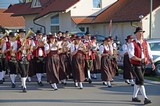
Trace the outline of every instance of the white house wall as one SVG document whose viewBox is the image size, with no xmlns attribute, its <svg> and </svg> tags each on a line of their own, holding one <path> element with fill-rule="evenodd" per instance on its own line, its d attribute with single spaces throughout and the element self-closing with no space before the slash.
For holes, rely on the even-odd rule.
<svg viewBox="0 0 160 106">
<path fill-rule="evenodd" d="M 101 9 L 95 8 L 93 8 L 93 0 L 82 0 L 76 4 L 73 8 L 71 12 L 71 16 L 91 16 L 89 15 L 94 16 L 95 16 L 105 9 L 107 7 L 114 3 L 114 2 L 118 0 L 102 0 L 102 8 Z"/>
<path fill-rule="evenodd" d="M 160 25 L 160 7 L 159 7 L 153 11 L 152 14 L 152 36 L 150 37 L 155 38 L 159 38 L 160 34 L 160 29 L 159 31 Z M 150 14 L 149 14 L 145 17 L 144 17 L 143 21 L 142 19 L 143 25 L 142 26 L 145 32 L 145 34 L 144 32 L 145 38 L 149 38 L 149 30 L 150 26 L 149 28 L 150 24 Z"/>
</svg>

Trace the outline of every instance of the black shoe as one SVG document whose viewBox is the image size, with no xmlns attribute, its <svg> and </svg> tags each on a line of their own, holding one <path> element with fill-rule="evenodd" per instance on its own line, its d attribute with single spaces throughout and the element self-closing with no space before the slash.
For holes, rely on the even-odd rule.
<svg viewBox="0 0 160 106">
<path fill-rule="evenodd" d="M 144 102 L 144 106 L 145 104 L 149 104 L 152 103 L 151 100 L 150 100 L 146 98 L 145 98 Z"/>
<path fill-rule="evenodd" d="M 92 80 L 90 79 L 88 79 L 89 84 L 93 83 L 92 82 Z"/>
<path fill-rule="evenodd" d="M 12 88 L 15 88 L 16 86 L 13 82 L 12 84 Z"/>
<path fill-rule="evenodd" d="M 27 89 L 25 88 L 23 88 L 23 93 L 26 93 L 27 91 Z"/>
<path fill-rule="evenodd" d="M 103 82 L 103 85 L 107 85 L 107 83 Z"/>
<path fill-rule="evenodd" d="M 43 86 L 43 83 L 42 82 L 38 82 L 39 87 L 40 86 Z"/>
<path fill-rule="evenodd" d="M 109 88 L 113 87 L 111 86 L 111 85 L 107 87 Z"/>
<path fill-rule="evenodd" d="M 3 84 L 3 80 L 0 80 L 0 84 Z"/>
<path fill-rule="evenodd" d="M 134 84 L 131 84 L 131 86 L 134 86 Z"/>
<path fill-rule="evenodd" d="M 141 100 L 140 100 L 136 97 L 137 98 L 132 98 L 132 102 L 141 102 Z"/>
<path fill-rule="evenodd" d="M 125 83 L 129 84 L 131 83 L 125 80 Z"/>
</svg>

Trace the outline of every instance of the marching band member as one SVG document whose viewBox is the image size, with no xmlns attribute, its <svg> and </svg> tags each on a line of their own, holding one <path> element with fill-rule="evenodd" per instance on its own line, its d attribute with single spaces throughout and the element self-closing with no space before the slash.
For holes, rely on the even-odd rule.
<svg viewBox="0 0 160 106">
<path fill-rule="evenodd" d="M 54 88 L 54 90 L 58 90 L 57 85 L 58 82 L 59 84 L 59 75 L 60 61 L 58 53 L 59 46 L 57 42 L 56 37 L 53 35 L 49 35 L 49 40 L 48 44 L 45 45 L 45 51 L 47 55 L 46 64 L 46 68 L 47 80 L 51 85 L 52 88 Z"/>
<path fill-rule="evenodd" d="M 13 50 L 13 49 L 15 45 L 14 46 L 15 40 L 14 42 L 15 37 L 15 33 L 14 32 L 10 32 L 9 35 L 9 41 L 6 41 L 3 46 L 2 51 L 3 54 L 4 52 L 7 62 L 8 60 L 8 66 L 10 71 L 9 75 L 10 74 L 11 81 L 12 85 L 12 88 L 15 88 L 16 87 L 15 83 L 15 79 L 17 74 L 17 65 L 15 53 Z"/>
<path fill-rule="evenodd" d="M 14 50 L 16 53 L 16 57 L 18 64 L 19 70 L 20 76 L 21 74 L 22 88 L 23 92 L 27 92 L 26 82 L 28 75 L 29 67 L 30 53 L 31 41 L 27 40 L 26 36 L 29 36 L 24 34 L 26 33 L 24 32 L 27 32 L 23 29 L 19 29 L 19 39 L 14 43 L 15 47 L 14 45 Z"/>
<path fill-rule="evenodd" d="M 85 55 L 86 49 L 84 44 L 83 43 L 82 41 L 81 43 L 81 38 L 78 36 L 76 36 L 76 38 L 74 42 L 71 46 L 71 52 L 72 60 L 73 74 L 76 88 L 77 86 L 78 88 L 78 82 L 79 84 L 80 89 L 83 89 L 83 85 L 82 83 L 85 79 L 85 75 L 84 71 L 85 65 Z"/>
<path fill-rule="evenodd" d="M 33 51 L 32 53 L 34 61 L 34 64 L 36 68 L 34 70 L 36 74 L 37 78 L 37 82 L 39 86 L 43 86 L 42 80 L 42 76 L 45 70 L 44 69 L 44 57 L 46 56 L 44 48 L 44 43 L 42 39 L 42 32 L 39 30 L 37 30 L 36 35 L 36 37 L 32 43 Z"/>
<path fill-rule="evenodd" d="M 122 49 L 124 52 L 123 68 L 124 70 L 123 74 L 123 78 L 124 78 L 126 83 L 129 84 L 131 84 L 131 86 L 134 86 L 133 75 L 132 69 L 128 54 L 128 45 L 132 42 L 133 38 L 132 35 L 128 35 L 127 38 L 126 40 L 125 38 L 126 42 L 127 43 L 123 44 Z"/>
<path fill-rule="evenodd" d="M 66 38 L 67 37 L 61 37 L 61 41 L 62 41 L 60 45 L 59 57 L 60 59 L 60 70 L 59 75 L 60 73 L 59 77 L 60 75 L 60 79 L 65 86 L 66 84 L 66 80 L 67 80 L 69 76 L 68 75 L 69 72 L 66 72 L 70 70 L 67 69 L 69 64 L 68 56 L 69 44 Z"/>
<path fill-rule="evenodd" d="M 88 31 L 87 33 L 86 31 L 84 43 L 86 47 L 86 51 L 87 49 L 86 54 L 86 68 L 85 72 L 88 72 L 86 74 L 88 78 L 89 79 L 87 79 L 89 83 L 92 83 L 91 77 L 91 73 L 93 65 L 93 59 L 95 59 L 95 55 L 94 54 L 91 50 L 92 47 L 90 38 L 91 36 Z"/>
<path fill-rule="evenodd" d="M 98 45 L 96 41 L 96 37 L 94 36 L 91 37 L 91 43 L 92 47 L 91 51 L 92 49 L 92 53 L 94 53 L 95 57 L 95 59 L 93 59 L 93 72 L 92 76 L 95 80 L 97 78 L 96 75 L 97 72 L 100 71 L 100 59 L 98 53 L 99 46 Z"/>
<path fill-rule="evenodd" d="M 103 45 L 100 46 L 99 51 L 100 49 L 101 59 L 101 78 L 103 82 L 103 84 L 109 86 L 107 87 L 112 87 L 111 82 L 113 77 L 112 76 L 112 66 L 110 58 L 110 56 L 114 55 L 113 54 L 113 49 L 111 45 L 110 44 L 110 38 L 105 38 L 104 41 Z"/>
</svg>

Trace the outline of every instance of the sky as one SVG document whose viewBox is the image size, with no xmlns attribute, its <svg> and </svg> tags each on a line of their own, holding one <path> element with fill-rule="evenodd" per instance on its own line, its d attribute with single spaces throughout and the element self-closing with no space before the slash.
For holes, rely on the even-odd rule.
<svg viewBox="0 0 160 106">
<path fill-rule="evenodd" d="M 19 0 L 0 0 L 0 8 L 7 8 L 10 4 L 14 4 L 19 3 Z"/>
</svg>

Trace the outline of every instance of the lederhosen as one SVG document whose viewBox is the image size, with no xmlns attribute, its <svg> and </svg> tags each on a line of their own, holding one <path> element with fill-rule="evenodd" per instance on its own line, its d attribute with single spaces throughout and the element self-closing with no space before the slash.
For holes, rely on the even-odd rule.
<svg viewBox="0 0 160 106">
<path fill-rule="evenodd" d="M 147 56 L 149 56 L 148 53 L 148 49 L 146 40 L 144 40 L 142 44 L 142 49 L 140 45 L 140 44 L 135 41 L 133 41 L 134 47 L 134 53 L 135 51 L 134 55 L 139 58 L 141 58 L 142 52 L 143 52 L 145 57 L 147 58 L 147 63 L 146 61 L 143 65 L 141 62 L 132 60 L 133 59 L 130 59 L 131 63 L 132 64 L 134 68 L 133 71 L 135 75 L 136 80 L 135 81 L 136 84 L 139 85 L 144 85 L 144 77 L 145 69 L 145 65 L 148 64 L 149 57 Z"/>
<path fill-rule="evenodd" d="M 124 54 L 123 65 L 123 71 L 124 69 L 123 74 L 123 78 L 126 79 L 133 79 L 133 73 L 131 65 L 129 58 L 129 55 L 128 54 Z M 126 43 L 126 45 L 127 45 L 127 44 Z"/>
<path fill-rule="evenodd" d="M 51 51 L 47 54 L 46 67 L 47 81 L 51 84 L 60 82 L 59 81 L 59 74 L 60 62 L 58 52 L 58 50 L 53 50 L 55 51 Z"/>
<path fill-rule="evenodd" d="M 8 61 L 9 73 L 12 74 L 17 74 L 18 72 L 18 65 L 16 59 L 16 57 L 15 56 L 11 56 L 11 54 L 12 53 L 8 52 L 6 53 L 5 54 L 6 60 Z M 10 48 L 11 46 L 11 44 L 8 40 L 6 43 L 6 50 Z"/>
<path fill-rule="evenodd" d="M 101 77 L 102 81 L 111 81 L 113 77 L 112 76 L 112 66 L 110 58 L 110 54 L 109 56 L 108 52 L 105 48 L 104 46 L 104 51 L 103 52 L 104 54 L 108 54 L 108 55 L 102 56 L 101 59 Z"/>
<path fill-rule="evenodd" d="M 87 72 L 88 70 L 91 71 L 93 70 L 93 61 L 95 58 L 95 56 L 93 52 L 89 46 L 92 46 L 88 43 L 90 42 L 84 42 L 85 46 L 86 44 L 87 52 L 85 56 L 85 64 L 86 62 L 85 67 L 85 74 L 87 77 Z"/>
<path fill-rule="evenodd" d="M 29 48 L 28 50 L 24 50 L 26 51 L 26 54 L 23 54 L 22 51 L 18 51 L 16 54 L 16 58 L 18 63 L 19 71 L 20 74 L 22 78 L 25 77 L 27 77 L 28 76 L 29 68 L 30 52 Z M 22 45 L 20 40 L 17 40 L 17 51 L 20 47 L 21 48 Z M 29 41 L 26 42 L 29 44 Z"/>
<path fill-rule="evenodd" d="M 76 54 L 72 56 L 72 60 L 73 74 L 74 81 L 81 82 L 83 82 L 85 79 L 85 75 L 84 71 L 85 67 L 85 55 L 83 51 L 79 50 L 78 50 Z M 76 46 L 74 45 L 75 46 L 75 50 L 76 50 Z"/>
<path fill-rule="evenodd" d="M 44 59 L 46 56 L 44 50 L 44 45 L 43 47 L 39 47 L 32 52 L 33 57 L 34 61 L 34 64 L 36 68 L 35 67 L 35 72 L 38 73 L 44 73 L 45 71 L 44 63 L 45 65 L 44 61 L 45 63 Z M 41 48 L 43 52 L 43 55 L 41 56 L 39 56 L 39 49 Z M 36 40 L 34 42 L 36 46 L 38 43 L 38 41 Z"/>
</svg>

